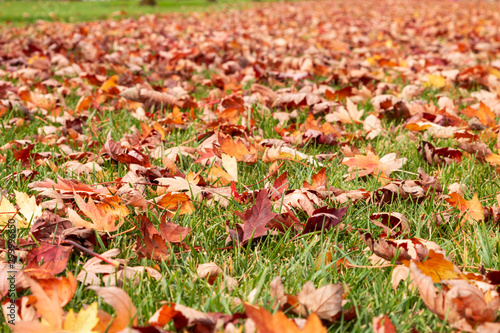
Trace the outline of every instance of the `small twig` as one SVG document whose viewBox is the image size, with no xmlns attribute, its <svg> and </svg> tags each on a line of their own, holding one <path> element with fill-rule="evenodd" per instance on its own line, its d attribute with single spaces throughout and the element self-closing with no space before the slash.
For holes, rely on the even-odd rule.
<svg viewBox="0 0 500 333">
<path fill-rule="evenodd" d="M 197 140 L 196 136 L 195 138 L 185 141 L 180 144 L 180 146 L 182 146 L 189 143 L 193 142 Z"/>
<path fill-rule="evenodd" d="M 277 160 L 286 160 L 296 162 L 301 164 L 307 167 L 309 167 L 311 166 L 307 164 L 298 160 L 290 158 L 283 157 L 281 158 L 277 158 Z"/>
<path fill-rule="evenodd" d="M 42 118 L 38 116 L 33 116 L 36 118 L 47 124 L 49 124 L 47 121 Z"/>
<path fill-rule="evenodd" d="M 348 267 L 359 268 L 380 268 L 393 267 L 396 265 L 390 264 L 377 265 L 369 266 L 365 266 L 355 265 L 348 262 L 344 265 Z"/>
<path fill-rule="evenodd" d="M 278 164 L 278 167 L 271 173 L 267 176 L 261 180 L 253 184 L 249 185 L 246 186 L 248 187 L 252 187 L 268 179 L 278 171 L 281 166 L 286 162 L 284 161 L 283 160 L 279 166 Z"/>
<path fill-rule="evenodd" d="M 413 175 L 419 176 L 419 174 L 413 172 L 402 170 L 397 170 L 397 171 Z"/>
<path fill-rule="evenodd" d="M 500 194 L 500 192 L 495 192 L 495 193 L 484 196 L 481 200 L 478 201 L 483 201 L 490 197 L 494 196 L 498 194 Z"/>
<path fill-rule="evenodd" d="M 435 213 L 433 213 L 433 215 L 437 215 L 447 212 L 454 210 L 456 207 L 453 207 L 448 209 Z"/>
<path fill-rule="evenodd" d="M 60 243 L 68 244 L 73 246 L 88 254 L 97 258 L 117 268 L 120 266 L 120 262 L 107 258 L 106 258 L 90 250 L 71 240 L 64 240 Z"/>
<path fill-rule="evenodd" d="M 112 236 L 108 237 L 108 239 L 112 239 L 117 237 L 118 236 L 125 234 L 138 228 L 135 226 L 131 227 L 133 228 L 124 231 Z"/>
<path fill-rule="evenodd" d="M 8 220 L 10 220 L 14 219 L 17 215 L 19 211 L 17 210 L 14 212 L 0 213 L 1 214 L 15 214 Z M 6 223 L 4 227 L 2 228 L 1 233 L 3 233 L 9 224 L 10 223 Z"/>
<path fill-rule="evenodd" d="M 484 268 L 482 268 L 474 266 L 462 265 L 463 266 L 458 266 L 463 269 L 464 268 L 480 270 L 485 269 L 483 270 L 490 271 L 496 271 L 495 269 L 487 268 L 482 267 Z"/>
</svg>

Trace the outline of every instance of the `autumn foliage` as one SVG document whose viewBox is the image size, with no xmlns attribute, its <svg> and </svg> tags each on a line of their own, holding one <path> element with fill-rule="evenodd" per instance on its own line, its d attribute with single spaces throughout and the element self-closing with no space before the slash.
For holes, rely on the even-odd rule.
<svg viewBox="0 0 500 333">
<path fill-rule="evenodd" d="M 399 326 L 415 330 L 431 316 L 451 329 L 470 332 L 500 332 L 497 252 L 500 200 L 497 187 L 500 170 L 500 60 L 500 10 L 492 4 L 444 1 L 412 1 L 404 5 L 387 0 L 374 2 L 357 0 L 271 3 L 231 12 L 177 14 L 71 24 L 40 22 L 24 26 L 0 26 L 0 179 L 0 223 L 4 236 L 0 241 L 0 285 L 5 326 L 15 332 L 256 332 L 325 332 L 329 329 L 396 332 Z M 364 291 L 388 283 L 384 292 L 408 298 L 403 305 L 417 324 L 401 322 L 382 306 L 365 308 Z M 141 299 L 146 291 L 155 302 Z"/>
</svg>

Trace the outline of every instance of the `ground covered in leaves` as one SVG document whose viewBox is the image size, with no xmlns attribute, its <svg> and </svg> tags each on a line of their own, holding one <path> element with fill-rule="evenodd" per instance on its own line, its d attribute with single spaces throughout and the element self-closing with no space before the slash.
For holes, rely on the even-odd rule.
<svg viewBox="0 0 500 333">
<path fill-rule="evenodd" d="M 413 1 L 402 5 L 393 1 L 318 2 L 261 4 L 244 11 L 187 14 L 74 24 L 38 22 L 24 27 L 0 26 L 0 223 L 3 229 L 0 280 L 5 331 L 26 332 L 182 332 L 324 332 L 328 331 L 421 332 L 440 331 L 499 332 L 500 239 L 498 235 L 500 207 L 499 187 L 500 45 L 499 8 L 483 2 Z"/>
</svg>

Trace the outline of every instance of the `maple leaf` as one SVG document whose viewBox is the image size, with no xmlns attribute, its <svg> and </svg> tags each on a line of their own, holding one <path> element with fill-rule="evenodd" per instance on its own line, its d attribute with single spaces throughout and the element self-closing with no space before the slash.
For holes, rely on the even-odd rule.
<svg viewBox="0 0 500 333">
<path fill-rule="evenodd" d="M 325 188 L 326 190 L 327 186 L 326 168 L 323 167 L 317 174 L 313 174 L 312 177 L 312 184 L 307 183 L 309 182 L 303 181 L 303 187 L 307 188 L 308 189 L 317 190 Z"/>
<path fill-rule="evenodd" d="M 275 207 L 280 207 L 290 209 L 293 207 L 301 209 L 305 211 L 309 216 L 313 216 L 315 211 L 314 205 L 321 205 L 324 203 L 313 191 L 305 189 L 297 189 L 284 195 L 283 200 L 275 203 Z"/>
<path fill-rule="evenodd" d="M 63 326 L 63 330 L 67 332 L 80 333 L 92 333 L 97 332 L 93 330 L 99 321 L 98 316 L 98 307 L 96 301 L 89 306 L 85 309 L 80 310 L 76 315 L 73 310 L 74 309 L 70 309 L 66 316 Z"/>
<path fill-rule="evenodd" d="M 454 193 L 449 194 L 449 198 L 445 200 L 452 206 L 456 208 L 462 212 L 459 218 L 463 218 L 468 222 L 472 223 L 475 221 L 481 221 L 485 219 L 484 210 L 480 202 L 479 201 L 477 193 L 474 194 L 472 200 L 468 201 L 463 198 L 460 194 L 454 192 Z"/>
<path fill-rule="evenodd" d="M 437 315 L 442 319 L 445 319 L 459 330 L 474 331 L 473 326 L 486 322 L 491 322 L 496 319 L 497 313 L 500 307 L 500 299 L 498 293 L 493 289 L 482 290 L 476 287 L 464 280 L 453 280 L 443 281 L 444 288 L 440 291 L 435 287 L 432 278 L 422 273 L 415 263 L 410 263 L 410 269 L 412 278 L 417 286 L 422 299 L 429 310 Z"/>
<path fill-rule="evenodd" d="M 462 110 L 462 113 L 467 116 L 471 118 L 473 117 L 477 117 L 482 124 L 489 127 L 493 127 L 497 125 L 495 119 L 495 113 L 490 110 L 490 109 L 487 105 L 480 101 L 480 105 L 478 110 L 475 109 L 469 106 L 466 109 Z"/>
<path fill-rule="evenodd" d="M 161 279 L 161 275 L 158 271 L 151 267 L 141 266 L 133 266 L 135 267 L 126 266 L 126 260 L 120 259 L 111 259 L 120 253 L 120 249 L 111 249 L 101 254 L 100 256 L 116 263 L 118 267 L 108 264 L 101 264 L 102 259 L 95 257 L 92 258 L 83 264 L 82 269 L 76 277 L 77 280 L 88 285 L 100 286 L 103 281 L 106 286 L 112 286 L 121 285 L 126 280 L 138 285 L 142 276 L 145 273 L 157 280 Z M 98 274 L 102 274 L 102 279 L 97 275 Z"/>
<path fill-rule="evenodd" d="M 13 204 L 8 200 L 6 196 L 0 196 L 2 197 L 0 203 L 0 225 L 5 225 L 14 217 L 18 227 L 26 227 L 27 225 L 26 221 L 20 216 L 21 215 L 16 214 L 17 210 Z"/>
<path fill-rule="evenodd" d="M 321 321 L 316 314 L 312 313 L 308 318 L 303 328 L 301 329 L 292 321 L 288 319 L 284 313 L 280 311 L 273 315 L 263 308 L 259 308 L 249 304 L 245 303 L 244 304 L 246 312 L 249 318 L 253 320 L 259 333 L 273 333 L 277 332 L 290 333 L 318 333 L 327 332 L 327 328 L 322 325 Z"/>
<path fill-rule="evenodd" d="M 242 213 L 238 212 L 233 212 L 237 215 L 245 222 L 236 226 L 237 230 L 232 232 L 237 233 L 235 239 L 239 244 L 244 245 L 252 239 L 262 237 L 267 235 L 268 228 L 267 225 L 277 214 L 271 211 L 271 203 L 269 199 L 267 190 L 260 190 L 258 196 L 256 197 L 255 204 L 249 209 Z"/>
<path fill-rule="evenodd" d="M 418 150 L 419 154 L 423 157 L 425 161 L 431 165 L 436 165 L 440 166 L 444 164 L 458 163 L 462 161 L 462 154 L 459 150 L 451 148 L 438 148 L 434 147 L 431 143 L 425 141 L 421 141 Z"/>
<path fill-rule="evenodd" d="M 365 138 L 372 139 L 373 139 L 380 135 L 384 133 L 384 131 L 381 120 L 374 115 L 370 115 L 364 120 L 363 125 L 363 129 L 368 133 Z"/>
<path fill-rule="evenodd" d="M 422 274 L 424 274 L 432 278 L 433 282 L 436 283 L 445 280 L 455 279 L 459 278 L 462 274 L 454 264 L 448 260 L 443 257 L 445 256 L 441 253 L 438 253 L 431 249 L 426 260 L 422 262 L 414 261 L 413 262 L 418 268 Z M 403 263 L 406 267 L 410 267 L 410 261 L 404 260 L 403 259 Z"/>
<path fill-rule="evenodd" d="M 233 182 L 238 182 L 238 173 L 237 162 L 236 158 L 235 158 L 223 153 L 222 155 L 221 153 L 222 165 L 223 167 L 230 176 Z"/>
<path fill-rule="evenodd" d="M 66 267 L 73 247 L 71 246 L 54 245 L 46 242 L 41 242 L 39 247 L 36 247 L 27 253 L 25 272 L 30 272 L 34 273 L 38 271 L 46 272 L 52 276 L 62 272 Z"/>
<path fill-rule="evenodd" d="M 180 244 L 182 241 L 190 233 L 191 229 L 169 222 L 162 221 L 159 227 L 160 231 L 158 231 L 150 220 L 144 215 L 140 216 L 141 225 L 140 229 L 144 239 L 145 246 L 141 245 L 140 238 L 137 238 L 136 245 L 137 250 L 140 256 L 151 258 L 155 260 L 165 260 L 170 253 L 170 244 Z"/>
<path fill-rule="evenodd" d="M 157 178 L 155 179 L 159 184 L 168 186 L 165 192 L 185 192 L 193 200 L 199 200 L 201 196 L 202 188 L 198 186 L 194 183 L 188 179 L 186 179 L 179 177 L 174 177 L 170 178 Z"/>
<path fill-rule="evenodd" d="M 351 99 L 347 98 L 346 101 L 346 108 L 342 107 L 338 107 L 340 108 L 335 112 L 333 114 L 338 120 L 345 124 L 352 124 L 350 123 L 360 124 L 362 123 L 361 118 L 364 114 L 364 110 L 358 111 L 357 106 L 357 105 L 352 102 Z"/>
<path fill-rule="evenodd" d="M 112 306 L 116 313 L 116 317 L 112 318 L 105 316 L 100 316 L 99 322 L 96 327 L 98 331 L 104 332 L 106 330 L 107 332 L 114 333 L 120 332 L 131 325 L 137 325 L 137 311 L 129 296 L 124 290 L 117 287 L 105 287 L 91 286 L 87 289 L 94 290 L 101 298 L 102 296 L 104 302 Z"/>
<path fill-rule="evenodd" d="M 40 322 L 36 317 L 31 320 L 16 320 L 14 325 L 9 325 L 13 332 L 18 332 L 22 333 L 29 332 L 56 332 L 65 331 L 75 333 L 87 333 L 96 332 L 92 330 L 97 322 L 96 314 L 97 303 L 95 306 L 95 313 L 93 309 L 88 311 L 82 310 L 76 317 L 74 314 L 64 317 L 63 304 L 59 292 L 60 288 L 64 290 L 61 286 L 51 286 L 51 281 L 46 281 L 42 284 L 33 279 L 29 278 L 27 280 L 34 297 L 34 306 L 38 315 L 43 319 Z M 74 284 L 66 299 L 71 298 L 76 290 L 76 284 Z M 71 274 L 68 279 L 74 279 Z M 49 288 L 47 292 L 44 288 Z"/>
<path fill-rule="evenodd" d="M 281 145 L 277 145 L 279 146 L 274 146 L 266 148 L 263 155 L 262 160 L 263 162 L 268 163 L 273 162 L 277 160 L 284 159 L 301 160 L 305 160 L 310 163 L 314 166 L 322 166 L 322 164 L 316 160 L 311 156 L 305 154 L 297 150 L 287 146 Z"/>
<path fill-rule="evenodd" d="M 155 205 L 156 206 L 164 208 L 169 216 L 182 215 L 187 214 L 191 214 L 195 211 L 194 206 L 189 196 L 185 193 L 181 193 L 169 192 L 159 197 L 154 199 Z"/>
<path fill-rule="evenodd" d="M 395 212 L 388 213 L 383 212 L 379 213 L 375 213 L 370 216 L 370 220 L 376 225 L 384 229 L 387 235 L 391 235 L 394 234 L 394 229 L 399 228 L 401 232 L 405 232 L 409 230 L 409 222 L 402 214 Z M 380 219 L 383 221 L 379 222 L 376 220 Z"/>
<path fill-rule="evenodd" d="M 242 161 L 251 164 L 256 162 L 257 158 L 257 151 L 255 147 L 251 144 L 247 142 L 242 138 L 237 137 L 234 141 L 230 136 L 223 133 L 219 132 L 217 137 L 217 141 L 220 146 L 221 152 L 231 157 L 233 157 L 238 161 Z"/>
<path fill-rule="evenodd" d="M 95 203 L 91 197 L 89 197 L 88 202 L 85 202 L 82 197 L 75 192 L 74 194 L 75 200 L 78 206 L 83 213 L 92 220 L 92 223 L 88 222 L 83 219 L 72 209 L 68 207 L 68 219 L 76 226 L 91 229 L 95 229 L 99 231 L 112 232 L 118 230 L 119 228 L 124 222 L 124 218 L 117 218 L 117 216 L 114 212 L 97 205 Z M 119 223 L 116 223 L 117 219 Z"/>
<path fill-rule="evenodd" d="M 214 165 L 208 171 L 206 179 L 214 184 L 212 185 L 215 186 L 226 186 L 232 182 L 236 181 L 236 179 L 221 168 L 219 166 L 215 165 Z"/>
<path fill-rule="evenodd" d="M 353 157 L 347 157 L 343 159 L 342 164 L 349 166 L 348 172 L 351 174 L 345 175 L 347 181 L 354 179 L 356 176 L 363 177 L 371 174 L 379 177 L 382 179 L 387 179 L 393 171 L 400 170 L 407 160 L 406 158 L 397 159 L 397 157 L 395 153 L 388 154 L 380 158 L 369 150 L 367 155 L 356 155 Z"/>
<path fill-rule="evenodd" d="M 429 87 L 437 88 L 441 88 L 445 87 L 446 83 L 446 79 L 442 76 L 437 74 L 428 74 L 426 77 L 426 81 L 424 81 L 425 85 Z"/>
<path fill-rule="evenodd" d="M 342 311 L 343 289 L 341 284 L 328 284 L 317 289 L 316 289 L 310 280 L 303 285 L 302 291 L 298 295 L 298 301 L 306 307 L 310 311 L 316 314 L 321 318 L 332 322 L 336 320 L 336 316 Z"/>
<path fill-rule="evenodd" d="M 374 316 L 372 323 L 374 333 L 396 333 L 396 329 L 394 325 L 392 323 L 390 319 L 387 315 L 383 315 L 375 317 Z"/>
<path fill-rule="evenodd" d="M 52 299 L 55 301 L 59 301 L 59 306 L 63 307 L 70 302 L 74 295 L 76 291 L 77 287 L 77 280 L 70 271 L 67 277 L 60 276 L 56 277 L 44 278 L 39 278 L 41 279 L 34 278 L 50 299 Z"/>
<path fill-rule="evenodd" d="M 348 208 L 346 207 L 338 209 L 333 208 L 329 208 L 325 206 L 317 209 L 312 212 L 312 216 L 308 219 L 303 228 L 302 234 L 318 231 L 325 231 L 330 229 L 334 227 L 339 224 L 342 218 L 346 213 Z"/>
<path fill-rule="evenodd" d="M 142 88 L 135 87 L 133 88 L 129 88 L 121 92 L 120 96 L 133 101 L 142 103 L 146 104 L 148 108 L 152 106 L 159 107 L 168 107 L 172 106 L 177 105 L 178 99 L 174 96 L 170 94 Z"/>
</svg>

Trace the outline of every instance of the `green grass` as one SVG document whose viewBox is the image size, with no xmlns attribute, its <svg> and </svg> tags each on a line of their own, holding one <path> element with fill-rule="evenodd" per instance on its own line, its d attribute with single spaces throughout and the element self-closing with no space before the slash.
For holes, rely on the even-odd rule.
<svg viewBox="0 0 500 333">
<path fill-rule="evenodd" d="M 391 283 L 392 268 L 352 267 L 338 270 L 335 263 L 342 258 L 357 266 L 371 266 L 370 255 L 355 229 L 363 229 L 378 236 L 382 231 L 368 219 L 371 214 L 379 212 L 399 212 L 409 220 L 409 236 L 434 241 L 453 257 L 455 264 L 500 270 L 500 236 L 497 225 L 486 223 L 460 224 L 455 210 L 451 221 L 441 226 L 434 225 L 434 215 L 450 208 L 445 202 L 430 197 L 421 202 L 399 198 L 384 207 L 363 200 L 338 205 L 332 198 L 326 202 L 329 207 L 349 207 L 342 221 L 354 228 L 351 233 L 337 228 L 297 237 L 291 232 L 265 237 L 244 247 L 226 243 L 226 225 L 232 228 L 241 221 L 234 212 L 249 209 L 254 203 L 241 204 L 230 198 L 228 207 L 209 206 L 206 200 L 194 202 L 195 210 L 192 215 L 175 215 L 170 221 L 192 229 L 185 242 L 191 251 L 178 248 L 163 262 L 137 258 L 133 248 L 136 239 L 142 236 L 138 229 L 118 235 L 105 247 L 97 245 L 93 251 L 101 253 L 117 247 L 121 252 L 118 258 L 129 260 L 129 266 L 155 266 L 163 276 L 160 282 L 143 274 L 138 285 L 126 280 L 122 286 L 138 309 L 139 325 L 146 325 L 148 318 L 166 302 L 174 302 L 205 312 L 237 313 L 245 309 L 234 300 L 247 300 L 250 293 L 255 293 L 255 303 L 271 310 L 270 282 L 281 275 L 286 293 L 297 295 L 306 281 L 312 281 L 316 287 L 331 283 L 342 283 L 348 290 L 348 298 L 356 308 L 356 318 L 350 321 L 341 320 L 328 328 L 330 332 L 371 332 L 373 317 L 387 314 L 399 332 L 452 332 L 451 327 L 428 310 L 417 291 L 409 289 L 406 282 L 393 291 Z M 427 140 L 438 147 L 457 147 L 457 141 L 429 137 L 424 133 L 410 133 L 401 126 L 402 120 L 384 120 L 383 127 L 388 130 L 386 135 L 370 140 L 358 135 L 364 126 L 357 124 L 344 125 L 347 136 L 339 139 L 344 143 L 356 145 L 364 154 L 369 145 L 381 156 L 394 152 L 408 160 L 401 171 L 394 172 L 391 177 L 398 180 L 417 179 L 416 173 L 420 167 L 428 174 L 437 176 L 446 194 L 448 185 L 458 181 L 468 187 L 464 198 L 469 200 L 477 193 L 484 207 L 496 205 L 495 194 L 500 191 L 500 177 L 488 163 L 479 163 L 474 156 L 464 157 L 462 162 L 437 167 L 427 164 L 417 152 L 420 141 Z M 1 22 L 31 23 L 37 19 L 72 21 L 95 20 L 109 16 L 114 11 L 123 10 L 133 16 L 143 13 L 219 9 L 228 4 L 221 2 L 212 6 L 203 0 L 190 1 L 161 1 L 157 8 L 141 7 L 130 1 L 85 2 L 0 2 Z M 8 161 L 0 165 L 0 188 L 10 194 L 15 190 L 35 194 L 27 185 L 31 182 L 60 177 L 77 179 L 87 184 L 113 182 L 127 174 L 128 166 L 107 159 L 102 163 L 103 173 L 77 176 L 60 167 L 65 160 L 53 160 L 56 167 L 31 163 L 25 167 L 15 160 L 12 148 L 0 152 Z M 90 108 L 83 126 L 83 133 L 99 144 L 91 146 L 86 142 L 80 146 L 68 136 L 65 143 L 79 151 L 89 151 L 99 154 L 109 132 L 117 142 L 142 124 L 126 109 L 101 111 Z M 299 151 L 312 156 L 325 153 L 337 154 L 331 161 L 323 161 L 329 185 L 346 191 L 361 189 L 373 191 L 381 187 L 379 180 L 372 176 L 345 181 L 347 166 L 340 164 L 344 156 L 340 146 L 327 146 L 309 143 Z M 0 147 L 13 140 L 30 139 L 36 142 L 39 128 L 52 125 L 60 129 L 61 125 L 40 114 L 18 126 L 8 125 L 11 119 L 25 117 L 19 110 L 13 109 L 0 117 Z M 259 159 L 252 166 L 238 161 L 239 181 L 236 185 L 238 192 L 262 189 L 265 182 L 250 186 L 267 177 L 270 164 Z M 165 148 L 177 147 L 186 141 L 189 147 L 197 147 L 201 142 L 193 139 L 204 130 L 205 123 L 199 119 L 203 114 L 202 108 L 194 110 L 197 119 L 185 129 L 173 129 L 161 143 Z M 303 181 L 311 182 L 311 177 L 322 167 L 285 160 L 277 175 L 287 171 L 291 189 L 301 188 Z M 224 288 L 224 279 L 220 275 L 212 286 L 197 276 L 196 268 L 202 263 L 215 262 L 225 273 L 238 281 L 238 285 L 231 293 Z M 255 126 L 248 128 L 254 137 L 281 139 L 274 129 L 278 122 L 268 113 L 254 112 Z M 98 301 L 99 309 L 112 310 L 93 292 L 80 283 L 75 295 L 65 309 L 79 311 L 83 306 Z M 469 93 L 453 87 L 444 89 L 426 89 L 420 97 L 426 103 L 436 103 L 438 96 L 444 94 L 455 100 L 468 97 Z M 81 270 L 81 263 L 93 258 L 86 253 L 73 251 L 67 268 L 61 275 L 71 272 L 76 276 Z M 207 168 L 195 163 L 191 157 L 181 157 L 177 165 L 181 173 L 206 172 Z M 57 145 L 37 142 L 33 151 L 63 153 Z M 138 213 L 132 211 L 117 234 L 138 225 Z M 69 110 L 74 110 L 80 97 L 72 92 L 62 97 Z M 33 169 L 39 173 L 29 181 L 20 176 L 8 177 L 26 169 Z M 212 88 L 200 85 L 192 95 L 199 102 Z M 306 121 L 309 109 L 300 109 L 297 121 L 298 126 Z M 368 101 L 359 105 L 367 115 L 374 110 Z M 154 199 L 156 187 L 148 186 L 145 199 Z M 294 211 L 302 223 L 307 220 L 307 215 L 298 209 Z M 147 214 L 153 223 L 158 224 L 158 216 L 150 209 Z M 151 160 L 154 167 L 162 168 L 162 160 Z M 28 229 L 20 231 L 19 238 L 28 238 Z M 9 331 L 2 317 L 1 332 Z M 28 83 L 5 78 L 20 86 Z M 405 85 L 396 80 L 397 92 Z M 487 141 L 494 152 L 495 139 Z M 325 78 L 315 77 L 314 82 L 323 82 Z M 246 93 L 251 89 L 249 84 L 242 89 Z M 210 78 L 209 70 L 200 73 Z M 25 290 L 20 295 L 28 295 L 31 291 Z M 163 118 L 159 111 L 155 118 Z M 62 82 L 65 78 L 53 77 Z M 270 109 L 270 113 L 282 110 Z M 174 330 L 172 323 L 167 329 Z"/>
<path fill-rule="evenodd" d="M 119 18 L 124 16 L 119 13 L 124 10 L 126 16 L 136 17 L 143 14 L 157 14 L 173 12 L 185 12 L 206 10 L 208 11 L 219 10 L 229 8 L 238 8 L 251 2 L 250 0 L 239 0 L 235 1 L 221 0 L 215 3 L 204 0 L 159 0 L 157 6 L 153 7 L 149 6 L 140 6 L 138 1 L 131 0 L 91 1 L 33 1 L 4 1 L 0 2 L 0 22 L 25 23 L 34 22 L 38 20 L 53 21 L 75 22 L 86 21 L 95 21 L 112 17 Z"/>
<path fill-rule="evenodd" d="M 363 252 L 364 246 L 356 232 L 349 233 L 335 229 L 322 233 L 304 235 L 292 241 L 293 233 L 266 238 L 249 246 L 222 250 L 226 245 L 226 223 L 232 226 L 240 221 L 231 211 L 242 210 L 241 205 L 233 201 L 227 209 L 208 206 L 205 202 L 195 203 L 195 214 L 174 217 L 173 222 L 194 229 L 186 242 L 203 250 L 172 254 L 169 261 L 158 263 L 165 279 L 158 281 L 144 277 L 138 286 L 125 283 L 123 287 L 131 297 L 139 312 L 140 324 L 144 324 L 165 300 L 182 304 L 204 312 L 217 312 L 232 313 L 243 310 L 241 305 L 234 305 L 233 298 L 244 299 L 257 287 L 257 303 L 264 304 L 271 302 L 269 284 L 277 276 L 281 276 L 287 293 L 297 294 L 306 281 L 313 281 L 317 287 L 329 283 L 343 283 L 350 288 L 348 297 L 357 308 L 357 318 L 348 322 L 342 321 L 330 327 L 330 332 L 370 332 L 372 316 L 387 314 L 402 333 L 413 328 L 420 332 L 447 332 L 451 329 L 426 309 L 417 292 L 409 290 L 404 284 L 393 292 L 390 281 L 392 268 L 376 269 L 351 268 L 337 272 L 334 262 L 344 257 L 354 265 L 370 265 L 367 253 Z M 411 235 L 434 241 L 454 256 L 458 265 L 485 265 L 489 268 L 500 269 L 500 238 L 495 225 L 475 224 L 465 227 L 466 238 L 462 232 L 455 232 L 459 222 L 453 221 L 443 227 L 426 226 L 434 213 L 443 210 L 443 203 L 429 200 L 419 203 L 408 200 L 398 200 L 389 206 L 380 207 L 362 201 L 351 205 L 342 222 L 377 233 L 378 229 L 367 219 L 370 214 L 382 211 L 400 212 L 410 220 Z M 440 180 L 444 187 L 458 180 L 469 187 L 468 193 L 478 192 L 480 198 L 499 191 L 498 177 L 487 164 L 477 164 L 473 159 L 465 158 L 463 163 L 440 168 Z M 395 152 L 409 159 L 403 171 L 414 172 L 420 167 L 429 173 L 437 170 L 424 162 L 417 152 L 418 143 L 407 139 L 395 140 L 406 131 L 400 130 L 385 137 L 366 142 L 355 140 L 355 144 L 362 147 L 370 143 L 379 155 Z M 326 163 L 329 185 L 348 190 L 363 188 L 372 191 L 380 187 L 376 178 L 371 177 L 345 182 L 342 176 L 348 169 L 339 164 L 341 157 Z M 101 141 L 110 130 L 117 140 L 134 125 L 139 128 L 139 123 L 126 109 L 100 115 L 91 121 L 102 121 Z M 196 266 L 208 262 L 215 262 L 229 275 L 238 280 L 238 287 L 228 295 L 223 288 L 223 280 L 219 277 L 213 286 L 197 278 Z M 140 232 L 135 231 L 116 237 L 107 247 L 122 250 L 121 258 L 131 259 L 130 265 L 153 265 L 151 261 L 134 259 L 133 242 Z M 312 174 L 319 171 L 319 167 L 304 166 L 288 160 L 280 170 L 288 172 L 291 188 L 299 188 L 304 180 L 310 182 Z M 240 183 L 237 190 L 244 191 L 242 184 L 249 184 L 266 177 L 269 165 L 259 160 L 254 166 L 239 163 Z M 35 118 L 28 126 L 7 129 L 0 127 L 0 146 L 14 139 L 31 137 L 37 133 L 36 129 L 47 124 Z M 107 160 L 103 166 L 104 172 L 101 177 L 85 176 L 77 178 L 88 184 L 114 180 L 125 175 L 127 168 Z M 78 309 L 97 300 L 96 294 L 79 285 L 76 295 L 66 308 Z M 187 130 L 176 130 L 167 136 L 168 146 L 175 146 L 194 137 L 196 131 L 192 128 Z M 256 117 L 265 138 L 278 138 L 273 128 L 277 121 Z M 46 166 L 39 166 L 37 179 L 75 176 L 63 171 L 55 172 Z M 3 189 L 27 191 L 28 182 L 15 177 L 2 184 Z M 25 168 L 13 162 L 12 152 L 7 150 L 7 160 L 13 167 L 0 170 L 0 179 Z M 303 152 L 312 155 L 333 151 L 339 153 L 339 147 L 326 147 L 310 144 Z M 89 260 L 90 256 L 74 254 L 67 269 L 77 275 L 81 268 L 76 262 Z M 183 173 L 202 169 L 189 158 L 183 158 L 179 165 Z M 136 224 L 134 213 L 120 230 L 126 230 Z M 415 178 L 405 172 L 396 172 L 391 176 L 398 179 Z M 58 149 L 37 143 L 36 152 L 57 150 Z M 14 111 L 2 117 L 2 125 L 7 120 L 20 114 Z M 76 106 L 76 100 L 70 96 L 65 100 L 69 107 Z M 332 252 L 332 262 L 324 265 L 325 255 Z M 347 129 L 354 132 L 357 126 L 348 124 Z M 447 145 L 446 140 L 437 140 L 437 144 Z M 481 181 L 487 177 L 491 179 L 487 184 Z M 494 200 L 489 200 L 483 205 L 492 204 Z M 393 123 L 385 123 L 386 129 Z M 199 142 L 191 142 L 194 148 Z M 152 161 L 157 166 L 161 161 Z M 98 252 L 106 251 L 97 247 Z M 90 129 L 90 118 L 87 123 Z"/>
</svg>

